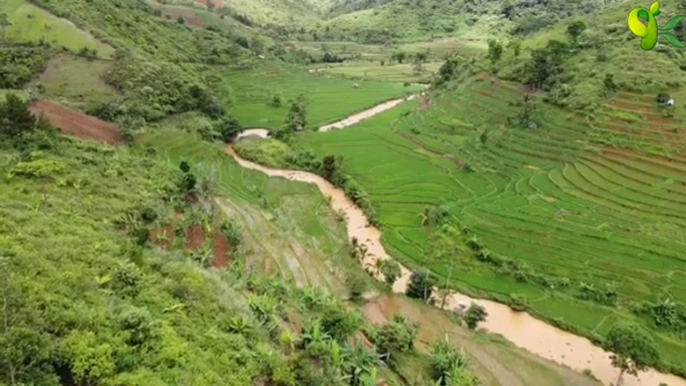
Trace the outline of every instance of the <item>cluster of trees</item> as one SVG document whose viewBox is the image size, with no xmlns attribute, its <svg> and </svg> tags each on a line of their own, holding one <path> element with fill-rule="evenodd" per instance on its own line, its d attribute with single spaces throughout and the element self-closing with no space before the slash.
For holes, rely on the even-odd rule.
<svg viewBox="0 0 686 386">
<path fill-rule="evenodd" d="M 0 102 L 0 140 L 10 140 L 16 146 L 25 146 L 30 136 L 36 132 L 45 133 L 50 133 L 54 131 L 51 125 L 46 121 L 35 117 L 29 109 L 30 101 L 22 99 L 11 93 L 7 93 L 4 102 Z"/>
<path fill-rule="evenodd" d="M 32 78 L 36 74 L 44 70 L 47 63 L 48 55 L 48 48 L 42 44 L 24 43 L 18 43 L 4 46 L 0 51 L 0 88 L 11 89 L 18 89 L 26 85 Z"/>
</svg>

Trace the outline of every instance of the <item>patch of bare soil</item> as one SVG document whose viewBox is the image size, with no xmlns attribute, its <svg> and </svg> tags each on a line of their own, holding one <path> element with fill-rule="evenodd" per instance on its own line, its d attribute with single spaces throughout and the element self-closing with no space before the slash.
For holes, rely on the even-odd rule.
<svg viewBox="0 0 686 386">
<path fill-rule="evenodd" d="M 219 268 L 227 268 L 229 264 L 229 257 L 230 245 L 228 240 L 226 236 L 216 230 L 213 234 L 213 254 L 214 252 L 213 266 Z"/>
<path fill-rule="evenodd" d="M 113 144 L 117 144 L 121 139 L 117 125 L 107 122 L 101 120 L 52 101 L 46 100 L 38 100 L 32 104 L 30 108 L 31 112 L 37 116 L 43 117 L 66 133 L 83 139 L 92 140 Z"/>
</svg>

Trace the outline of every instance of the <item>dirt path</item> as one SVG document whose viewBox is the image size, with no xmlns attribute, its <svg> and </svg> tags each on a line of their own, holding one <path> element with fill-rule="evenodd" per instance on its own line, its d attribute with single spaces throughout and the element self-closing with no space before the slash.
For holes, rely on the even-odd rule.
<svg viewBox="0 0 686 386">
<path fill-rule="evenodd" d="M 470 298 L 462 294 L 455 292 L 448 296 L 445 308 L 450 311 L 472 302 L 478 303 L 488 311 L 488 320 L 480 326 L 492 333 L 501 335 L 516 345 L 544 358 L 580 371 L 588 369 L 606 385 L 616 381 L 617 371 L 611 364 L 610 354 L 587 339 L 564 331 L 535 318 L 527 313 L 514 311 L 506 305 L 487 300 Z M 243 167 L 259 171 L 268 175 L 316 185 L 323 195 L 328 198 L 333 211 L 345 213 L 349 239 L 355 238 L 367 247 L 368 252 L 361 262 L 364 267 L 373 265 L 377 258 L 385 260 L 392 259 L 381 243 L 381 231 L 369 224 L 365 215 L 341 190 L 319 176 L 308 172 L 267 168 L 239 157 L 231 146 L 227 146 L 225 150 Z M 656 386 L 663 383 L 673 386 L 686 386 L 686 380 L 678 377 L 651 370 L 639 373 L 638 377 L 625 376 L 624 386 Z M 402 266 L 402 274 L 393 287 L 395 293 L 405 293 L 412 272 Z M 377 275 L 377 280 L 383 280 L 383 275 Z"/>
</svg>

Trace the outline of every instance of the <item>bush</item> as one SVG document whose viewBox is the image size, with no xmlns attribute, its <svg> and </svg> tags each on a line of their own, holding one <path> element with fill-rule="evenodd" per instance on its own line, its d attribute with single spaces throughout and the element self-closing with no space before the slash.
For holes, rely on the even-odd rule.
<svg viewBox="0 0 686 386">
<path fill-rule="evenodd" d="M 467 309 L 463 318 L 469 329 L 474 330 L 477 328 L 479 322 L 485 321 L 488 315 L 485 308 L 473 302 L 468 309 Z"/>
<path fill-rule="evenodd" d="M 417 299 L 421 299 L 425 302 L 431 298 L 432 293 L 434 284 L 432 280 L 428 271 L 413 271 L 411 275 L 409 284 L 406 291 L 407 296 Z"/>
<path fill-rule="evenodd" d="M 393 286 L 396 280 L 400 277 L 401 273 L 401 268 L 399 264 L 393 260 L 384 260 L 381 266 L 381 272 L 384 276 L 384 280 L 389 286 Z"/>
<path fill-rule="evenodd" d="M 350 273 L 346 279 L 346 284 L 350 292 L 351 300 L 355 301 L 360 299 L 366 289 L 367 285 L 366 281 L 359 275 Z"/>
</svg>

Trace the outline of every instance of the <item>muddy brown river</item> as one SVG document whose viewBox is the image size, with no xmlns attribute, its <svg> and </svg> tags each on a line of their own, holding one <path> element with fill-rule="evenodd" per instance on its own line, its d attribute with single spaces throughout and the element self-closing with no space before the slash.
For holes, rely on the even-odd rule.
<svg viewBox="0 0 686 386">
<path fill-rule="evenodd" d="M 610 354 L 583 337 L 569 333 L 540 320 L 525 312 L 518 312 L 503 304 L 488 300 L 471 298 L 459 293 L 455 292 L 448 296 L 445 309 L 452 310 L 474 302 L 484 307 L 488 313 L 487 321 L 481 323 L 480 327 L 492 333 L 501 335 L 516 345 L 542 357 L 579 371 L 588 369 L 606 385 L 617 381 L 618 370 L 611 365 Z M 357 239 L 359 243 L 365 245 L 368 251 L 361 263 L 366 267 L 372 267 L 377 259 L 392 259 L 381 243 L 381 231 L 370 225 L 364 213 L 347 197 L 343 191 L 319 176 L 308 172 L 267 168 L 239 157 L 230 145 L 225 149 L 242 167 L 259 171 L 268 175 L 316 185 L 322 194 L 330 199 L 330 206 L 334 211 L 345 213 L 348 237 Z M 640 373 L 635 377 L 625 374 L 623 386 L 657 386 L 662 383 L 672 386 L 686 386 L 686 380 L 673 375 L 664 374 L 651 369 Z M 348 126 L 393 107 L 405 100 L 401 99 L 384 103 L 385 109 L 380 109 L 380 105 L 357 115 L 364 118 L 346 120 L 332 124 L 329 129 L 320 128 L 320 132 L 342 127 Z M 395 293 L 405 293 L 412 272 L 401 265 L 402 274 L 393 287 Z M 269 133 L 265 130 L 253 129 L 241 137 L 252 136 L 266 137 Z M 383 280 L 383 275 L 377 275 L 377 280 Z"/>
</svg>

